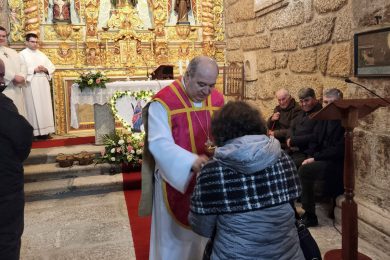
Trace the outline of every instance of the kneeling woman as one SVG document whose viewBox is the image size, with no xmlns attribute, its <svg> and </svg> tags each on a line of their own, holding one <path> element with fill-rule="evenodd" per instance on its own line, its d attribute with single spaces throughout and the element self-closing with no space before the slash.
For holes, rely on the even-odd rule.
<svg viewBox="0 0 390 260">
<path fill-rule="evenodd" d="M 275 138 L 266 136 L 266 128 L 259 111 L 244 102 L 238 101 L 228 103 L 219 111 L 215 113 L 212 119 L 211 130 L 217 147 L 213 158 L 202 169 L 197 181 L 191 201 L 190 224 L 195 232 L 206 237 L 214 237 L 213 242 L 211 259 L 289 259 L 305 259 L 300 248 L 293 209 L 289 202 L 299 197 L 301 190 L 299 179 L 294 162 L 280 149 L 280 144 Z"/>
</svg>

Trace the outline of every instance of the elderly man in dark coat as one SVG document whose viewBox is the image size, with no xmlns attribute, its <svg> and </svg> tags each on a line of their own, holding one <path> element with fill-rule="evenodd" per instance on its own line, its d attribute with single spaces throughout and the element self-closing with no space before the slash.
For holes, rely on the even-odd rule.
<svg viewBox="0 0 390 260">
<path fill-rule="evenodd" d="M 5 87 L 3 79 L 5 69 L 3 61 L 0 58 L 0 213 L 0 259 L 15 260 L 19 259 L 21 240 L 24 224 L 24 194 L 23 161 L 28 157 L 31 147 L 33 135 L 33 130 L 31 126 L 25 118 L 19 114 L 17 109 L 12 100 L 5 96 L 2 92 Z"/>
<path fill-rule="evenodd" d="M 279 90 L 275 93 L 279 105 L 275 107 L 274 112 L 271 117 L 267 121 L 268 135 L 273 136 L 278 139 L 282 146 L 282 148 L 286 148 L 286 138 L 293 119 L 297 116 L 301 109 L 298 103 L 291 96 L 288 90 L 283 88 Z"/>
<path fill-rule="evenodd" d="M 336 196 L 342 194 L 343 190 L 344 144 L 344 129 L 341 124 L 341 120 L 328 120 L 326 121 L 319 121 L 314 130 L 316 139 L 309 144 L 308 154 L 308 158 L 303 161 L 301 166 L 298 171 L 302 185 L 302 193 L 301 198 L 302 206 L 305 211 L 303 218 L 304 223 L 309 226 L 318 226 L 318 220 L 315 211 L 314 184 L 316 180 L 325 180 L 325 195 L 332 198 L 331 214 L 333 211 Z M 326 91 L 324 95 L 324 105 L 328 104 L 343 97 L 342 91 L 333 88 Z"/>
<path fill-rule="evenodd" d="M 311 88 L 303 88 L 299 90 L 298 95 L 300 101 L 301 109 L 297 116 L 292 122 L 291 126 L 289 130 L 288 138 L 286 142 L 291 151 L 290 154 L 298 169 L 304 159 L 306 159 L 309 147 L 309 143 L 315 139 L 314 129 L 318 122 L 317 120 L 312 120 L 310 117 L 311 114 L 320 110 L 322 106 L 318 101 L 315 94 L 314 90 Z"/>
</svg>

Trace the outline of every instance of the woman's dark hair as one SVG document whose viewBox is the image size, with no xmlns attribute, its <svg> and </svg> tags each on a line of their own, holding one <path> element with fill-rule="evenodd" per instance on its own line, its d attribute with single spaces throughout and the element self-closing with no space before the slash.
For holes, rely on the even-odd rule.
<svg viewBox="0 0 390 260">
<path fill-rule="evenodd" d="M 255 108 L 247 103 L 242 101 L 230 101 L 219 110 L 214 113 L 211 122 L 211 130 L 214 140 L 215 144 L 218 146 L 222 146 L 228 141 L 232 139 L 247 135 L 259 135 L 266 134 L 266 125 L 259 110 Z"/>
</svg>

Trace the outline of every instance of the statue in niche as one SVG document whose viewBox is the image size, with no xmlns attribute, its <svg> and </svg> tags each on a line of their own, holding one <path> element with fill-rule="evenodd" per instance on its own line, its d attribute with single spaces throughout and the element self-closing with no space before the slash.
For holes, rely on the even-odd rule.
<svg viewBox="0 0 390 260">
<path fill-rule="evenodd" d="M 45 13 L 47 11 L 47 23 L 51 24 L 52 23 L 61 23 L 80 24 L 79 14 L 76 12 L 80 10 L 80 0 L 49 0 L 44 2 Z"/>
<path fill-rule="evenodd" d="M 53 22 L 66 22 L 70 23 L 71 22 L 70 17 L 70 4 L 69 0 L 53 0 Z"/>
<path fill-rule="evenodd" d="M 176 0 L 175 7 L 174 9 L 178 16 L 177 19 L 177 24 L 184 23 L 186 24 L 189 23 L 188 20 L 188 14 L 191 9 L 191 1 L 189 0 Z"/>
</svg>

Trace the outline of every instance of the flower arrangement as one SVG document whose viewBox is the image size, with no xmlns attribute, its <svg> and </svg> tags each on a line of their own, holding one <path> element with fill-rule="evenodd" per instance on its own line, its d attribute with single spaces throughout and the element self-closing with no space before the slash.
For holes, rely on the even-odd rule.
<svg viewBox="0 0 390 260">
<path fill-rule="evenodd" d="M 142 162 L 142 157 L 144 145 L 144 132 L 138 133 L 124 133 L 120 131 L 116 131 L 116 133 L 111 135 L 105 135 L 103 140 L 105 147 L 105 151 L 102 157 L 99 158 L 98 162 L 105 162 L 115 164 L 128 164 L 135 168 L 141 166 Z"/>
<path fill-rule="evenodd" d="M 123 126 L 124 127 L 130 132 L 134 131 L 133 130 L 131 124 L 122 118 L 116 106 L 118 100 L 124 97 L 133 97 L 138 101 L 143 101 L 147 102 L 150 101 L 155 92 L 151 90 L 142 90 L 140 91 L 116 91 L 110 100 L 111 109 L 113 113 L 117 120 L 119 120 Z"/>
<path fill-rule="evenodd" d="M 80 90 L 82 91 L 87 88 L 92 89 L 92 90 L 98 88 L 106 88 L 105 84 L 108 80 L 108 78 L 101 72 L 100 71 L 96 72 L 90 71 L 92 72 L 85 73 L 80 75 L 79 79 L 78 79 L 74 82 L 78 84 Z"/>
</svg>

